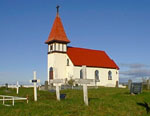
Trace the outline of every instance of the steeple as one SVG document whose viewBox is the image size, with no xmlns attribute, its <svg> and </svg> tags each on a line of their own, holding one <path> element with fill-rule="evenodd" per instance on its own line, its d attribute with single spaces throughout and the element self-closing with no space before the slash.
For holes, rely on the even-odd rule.
<svg viewBox="0 0 150 116">
<path fill-rule="evenodd" d="M 63 43 L 70 43 L 69 39 L 68 39 L 64 29 L 63 25 L 61 21 L 61 19 L 59 15 L 59 6 L 55 7 L 57 8 L 57 12 L 56 17 L 53 24 L 51 31 L 49 35 L 48 40 L 47 39 L 45 43 L 48 44 L 56 42 Z"/>
</svg>

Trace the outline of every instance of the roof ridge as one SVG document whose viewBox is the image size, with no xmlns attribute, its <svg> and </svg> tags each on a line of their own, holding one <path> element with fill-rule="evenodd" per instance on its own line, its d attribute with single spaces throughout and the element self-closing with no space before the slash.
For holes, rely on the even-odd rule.
<svg viewBox="0 0 150 116">
<path fill-rule="evenodd" d="M 95 51 L 99 51 L 104 52 L 107 53 L 103 50 L 92 49 L 86 48 L 76 47 L 68 46 L 68 48 L 75 48 L 88 50 Z"/>
</svg>

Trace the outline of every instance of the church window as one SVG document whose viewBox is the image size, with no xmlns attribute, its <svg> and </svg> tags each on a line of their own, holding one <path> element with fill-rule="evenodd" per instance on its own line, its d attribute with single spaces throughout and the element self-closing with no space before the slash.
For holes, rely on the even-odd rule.
<svg viewBox="0 0 150 116">
<path fill-rule="evenodd" d="M 62 51 L 64 51 L 64 45 L 62 43 Z"/>
<path fill-rule="evenodd" d="M 54 45 L 54 50 L 56 50 L 56 42 Z"/>
<path fill-rule="evenodd" d="M 60 49 L 60 44 L 58 44 L 58 52 Z"/>
<path fill-rule="evenodd" d="M 80 73 L 80 79 L 83 79 L 83 72 L 81 68 Z"/>
<path fill-rule="evenodd" d="M 112 72 L 110 71 L 108 71 L 108 80 L 112 80 Z"/>
<path fill-rule="evenodd" d="M 69 66 L 69 59 L 67 59 L 67 66 Z"/>
<path fill-rule="evenodd" d="M 99 71 L 97 69 L 95 72 L 95 80 L 99 80 Z"/>
<path fill-rule="evenodd" d="M 49 69 L 49 80 L 52 79 L 53 79 L 53 68 L 51 66 Z"/>
<path fill-rule="evenodd" d="M 51 45 L 50 48 L 50 50 L 53 50 L 53 45 Z"/>
</svg>

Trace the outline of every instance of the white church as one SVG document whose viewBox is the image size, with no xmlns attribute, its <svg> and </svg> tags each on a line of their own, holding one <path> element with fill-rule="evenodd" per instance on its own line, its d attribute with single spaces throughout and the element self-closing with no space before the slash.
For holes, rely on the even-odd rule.
<svg viewBox="0 0 150 116">
<path fill-rule="evenodd" d="M 83 78 L 82 69 L 82 65 L 86 65 L 87 80 L 88 79 L 94 79 L 97 83 L 98 86 L 106 86 L 115 87 L 117 82 L 118 84 L 119 82 L 119 68 L 115 62 L 107 55 L 105 51 L 89 49 L 85 48 L 73 47 L 69 47 L 68 44 L 70 41 L 67 37 L 61 19 L 59 15 L 58 6 L 57 9 L 57 13 L 50 33 L 48 38 L 45 43 L 48 45 L 48 78 L 47 76 L 48 82 L 56 78 L 59 79 L 71 80 L 69 79 L 81 79 Z M 92 86 L 96 83 L 91 83 L 91 87 Z"/>
</svg>

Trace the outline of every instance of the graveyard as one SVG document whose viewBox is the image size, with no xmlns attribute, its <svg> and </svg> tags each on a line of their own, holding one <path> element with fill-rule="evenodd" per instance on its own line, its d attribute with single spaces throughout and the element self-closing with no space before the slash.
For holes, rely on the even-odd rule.
<svg viewBox="0 0 150 116">
<path fill-rule="evenodd" d="M 60 91 L 61 95 L 63 93 L 67 94 L 65 99 L 61 99 L 60 101 L 56 100 L 56 94 L 55 92 L 45 91 L 41 91 L 37 90 L 37 101 L 34 101 L 34 97 L 33 88 L 23 88 L 21 87 L 18 94 L 16 94 L 16 89 L 10 89 L 9 87 L 7 91 L 5 87 L 1 87 L 0 90 L 0 94 L 3 95 L 17 96 L 22 97 L 27 97 L 28 95 L 28 103 L 25 101 L 15 101 L 15 105 L 13 106 L 6 106 L 2 104 L 2 100 L 0 103 L 0 115 L 3 116 L 14 116 L 14 112 L 16 116 L 69 116 L 109 116 L 107 115 L 123 116 L 127 115 L 131 116 L 144 116 L 148 115 L 146 106 L 143 105 L 147 103 L 150 107 L 150 90 L 143 90 L 141 94 L 132 95 L 127 88 L 111 88 L 107 87 L 92 88 L 88 88 L 88 96 L 89 106 L 85 106 L 83 99 L 83 90 L 76 90 L 72 89 L 62 90 Z M 13 101 L 6 101 L 4 102 L 11 105 Z"/>
<path fill-rule="evenodd" d="M 148 50 L 150 41 L 146 38 L 150 38 L 150 32 L 148 32 L 150 26 L 149 19 L 150 7 L 148 2 L 130 1 L 124 1 L 120 2 L 108 1 L 73 1 L 21 1 L 18 0 L 14 1 L 6 1 L 0 2 L 0 10 L 2 11 L 0 20 L 1 26 L 0 30 L 1 34 L 1 43 L 0 47 L 1 53 L 0 61 L 1 66 L 0 73 L 0 116 L 150 116 L 150 66 L 149 62 L 150 56 Z"/>
</svg>

